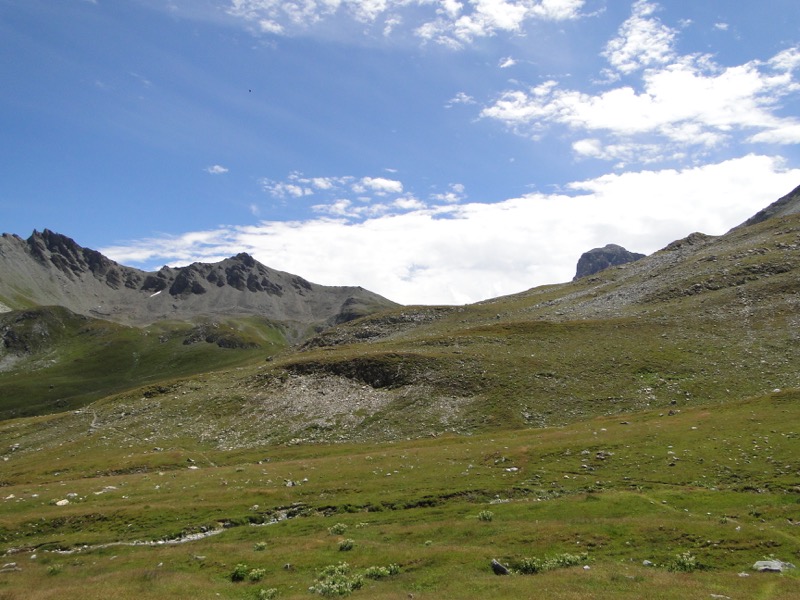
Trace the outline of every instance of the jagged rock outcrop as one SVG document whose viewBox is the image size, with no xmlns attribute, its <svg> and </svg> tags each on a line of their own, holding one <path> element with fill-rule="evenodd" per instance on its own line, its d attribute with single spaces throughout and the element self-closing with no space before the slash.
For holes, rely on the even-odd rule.
<svg viewBox="0 0 800 600">
<path fill-rule="evenodd" d="M 621 265 L 636 261 L 646 256 L 643 254 L 631 252 L 618 245 L 613 244 L 609 244 L 601 248 L 596 248 L 584 253 L 580 258 L 577 264 L 576 274 L 573 281 L 596 273 L 610 267 Z"/>
<path fill-rule="evenodd" d="M 244 252 L 217 263 L 196 263 L 180 268 L 164 266 L 156 272 L 147 272 L 118 264 L 97 251 L 82 247 L 69 237 L 46 229 L 41 232 L 36 231 L 26 240 L 16 235 L 4 234 L 0 238 L 0 303 L 13 308 L 34 304 L 63 306 L 76 313 L 134 325 L 144 325 L 163 320 L 189 320 L 199 317 L 256 315 L 289 324 L 300 332 L 353 319 L 397 304 L 362 288 L 323 286 L 311 283 L 301 277 L 269 268 Z"/>
</svg>

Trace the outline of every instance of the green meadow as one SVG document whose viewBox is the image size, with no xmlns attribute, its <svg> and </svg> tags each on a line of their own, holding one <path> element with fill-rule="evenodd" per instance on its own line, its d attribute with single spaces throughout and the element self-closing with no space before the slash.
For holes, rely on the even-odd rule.
<svg viewBox="0 0 800 600">
<path fill-rule="evenodd" d="M 187 439 L 157 451 L 143 443 L 113 448 L 86 439 L 49 448 L 12 451 L 2 465 L 0 534 L 5 566 L 0 574 L 0 599 L 80 598 L 305 598 L 342 593 L 357 598 L 690 598 L 800 598 L 800 577 L 794 569 L 781 573 L 755 573 L 752 564 L 770 556 L 790 563 L 800 560 L 800 488 L 798 391 L 785 391 L 766 396 L 672 412 L 650 411 L 592 419 L 562 427 L 511 430 L 387 443 L 277 446 L 226 452 Z M 337 577 L 355 588 L 324 586 L 322 573 L 335 567 L 347 572 Z M 2 439 L 10 439 L 20 424 L 2 423 Z M 494 575 L 492 558 L 511 569 L 510 575 Z M 26 427 L 42 427 L 49 421 L 67 416 L 39 417 Z"/>
</svg>

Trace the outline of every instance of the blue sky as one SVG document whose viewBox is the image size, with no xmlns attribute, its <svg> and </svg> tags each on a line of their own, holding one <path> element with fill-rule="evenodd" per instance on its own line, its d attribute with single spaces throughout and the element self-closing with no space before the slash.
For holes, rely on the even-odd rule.
<svg viewBox="0 0 800 600">
<path fill-rule="evenodd" d="M 771 0 L 761 3 L 720 0 L 294 0 L 0 0 L 0 230 L 27 237 L 33 229 L 53 229 L 124 264 L 146 268 L 217 260 L 245 250 L 267 265 L 326 285 L 360 285 L 401 303 L 466 303 L 571 279 L 581 252 L 613 242 L 646 254 L 696 230 L 719 235 L 800 184 L 800 5 L 794 0 Z"/>
</svg>

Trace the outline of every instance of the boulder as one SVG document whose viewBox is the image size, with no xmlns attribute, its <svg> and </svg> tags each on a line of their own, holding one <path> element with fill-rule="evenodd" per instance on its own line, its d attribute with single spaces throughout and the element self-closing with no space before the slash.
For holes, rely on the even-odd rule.
<svg viewBox="0 0 800 600">
<path fill-rule="evenodd" d="M 783 562 L 779 560 L 764 560 L 758 561 L 752 566 L 752 569 L 761 572 L 776 572 L 780 573 L 786 570 L 796 568 L 792 563 Z"/>
<path fill-rule="evenodd" d="M 492 558 L 491 565 L 493 572 L 497 575 L 510 575 L 510 570 L 495 559 Z"/>
</svg>

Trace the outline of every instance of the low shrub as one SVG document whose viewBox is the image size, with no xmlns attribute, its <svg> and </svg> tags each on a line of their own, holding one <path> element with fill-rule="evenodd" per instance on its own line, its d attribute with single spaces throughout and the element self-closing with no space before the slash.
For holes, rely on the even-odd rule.
<svg viewBox="0 0 800 600">
<path fill-rule="evenodd" d="M 339 551 L 349 551 L 353 549 L 355 543 L 354 540 L 350 539 L 346 539 L 339 542 Z"/>
<path fill-rule="evenodd" d="M 234 582 L 244 581 L 247 577 L 250 570 L 246 564 L 242 563 L 238 563 L 234 568 L 230 575 L 230 579 Z"/>
<path fill-rule="evenodd" d="M 524 558 L 515 565 L 515 571 L 522 574 L 535 574 L 560 568 L 573 567 L 585 562 L 589 559 L 587 554 L 577 554 L 562 553 L 545 559 L 537 558 Z"/>
<path fill-rule="evenodd" d="M 364 574 L 365 578 L 376 580 L 388 577 L 400 573 L 400 566 L 396 564 L 391 564 L 387 567 L 375 566 L 367 568 Z"/>
<path fill-rule="evenodd" d="M 347 529 L 347 525 L 342 523 L 337 523 L 328 528 L 329 534 L 334 535 L 340 535 L 344 534 Z"/>
<path fill-rule="evenodd" d="M 694 572 L 699 566 L 696 557 L 688 551 L 682 553 L 677 555 L 674 559 L 667 564 L 667 570 L 671 572 Z"/>
<path fill-rule="evenodd" d="M 479 512 L 477 517 L 479 521 L 487 522 L 491 522 L 493 520 L 494 514 L 492 511 L 487 510 L 483 510 Z"/>
<path fill-rule="evenodd" d="M 363 586 L 363 576 L 356 574 L 351 574 L 350 566 L 346 563 L 340 563 L 337 565 L 330 565 L 322 569 L 317 578 L 315 585 L 309 587 L 309 591 L 326 597 L 347 595 Z"/>
<path fill-rule="evenodd" d="M 249 580 L 253 582 L 257 582 L 262 580 L 266 574 L 266 570 L 262 568 L 257 568 L 249 571 L 247 576 Z"/>
</svg>

